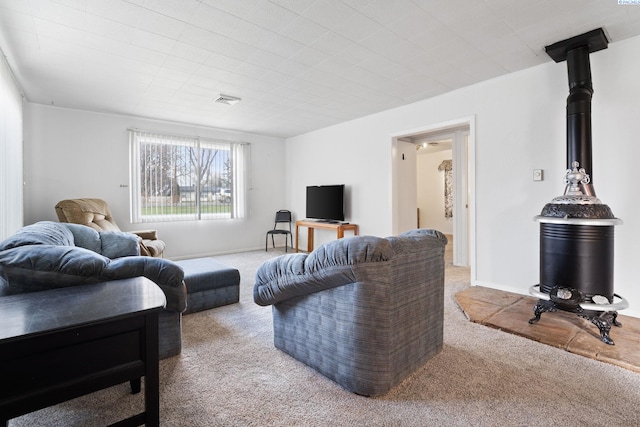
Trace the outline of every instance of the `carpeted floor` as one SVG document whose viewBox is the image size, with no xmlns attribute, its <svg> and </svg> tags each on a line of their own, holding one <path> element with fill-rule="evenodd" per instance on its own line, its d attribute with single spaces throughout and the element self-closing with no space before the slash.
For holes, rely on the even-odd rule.
<svg viewBox="0 0 640 427">
<path fill-rule="evenodd" d="M 367 398 L 350 393 L 311 369 L 274 348 L 272 341 L 271 309 L 253 304 L 252 297 L 253 276 L 257 265 L 280 252 L 254 252 L 216 257 L 220 261 L 238 268 L 242 274 L 240 303 L 183 316 L 183 353 L 160 363 L 161 423 L 165 426 L 331 426 L 354 425 L 387 426 L 639 426 L 640 420 L 637 404 L 640 399 L 640 375 L 629 370 L 576 355 L 557 348 L 470 322 L 456 302 L 455 295 L 469 287 L 468 269 L 446 266 L 444 350 L 387 394 L 376 398 Z M 128 384 L 123 384 L 12 420 L 9 426 L 96 426 L 110 423 L 142 410 L 142 395 L 130 395 Z"/>
</svg>

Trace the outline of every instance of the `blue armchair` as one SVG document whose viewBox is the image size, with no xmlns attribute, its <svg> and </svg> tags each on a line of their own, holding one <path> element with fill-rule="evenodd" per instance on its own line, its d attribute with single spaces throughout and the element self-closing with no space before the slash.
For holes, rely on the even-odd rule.
<svg viewBox="0 0 640 427">
<path fill-rule="evenodd" d="M 260 305 L 272 305 L 275 347 L 313 368 L 352 392 L 368 396 L 384 394 L 443 348 L 444 289 L 444 250 L 448 239 L 438 231 L 422 229 L 387 238 L 358 236 L 336 240 L 321 246 L 309 254 L 293 254 L 277 257 L 262 264 L 257 271 L 253 300 Z"/>
</svg>

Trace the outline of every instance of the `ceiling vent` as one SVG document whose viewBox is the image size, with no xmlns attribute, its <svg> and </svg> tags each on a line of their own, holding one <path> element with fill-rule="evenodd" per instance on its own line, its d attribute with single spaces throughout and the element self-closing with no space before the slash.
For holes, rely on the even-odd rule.
<svg viewBox="0 0 640 427">
<path fill-rule="evenodd" d="M 222 94 L 220 94 L 214 101 L 214 102 L 228 105 L 233 105 L 241 101 L 241 98 L 236 97 Z"/>
</svg>

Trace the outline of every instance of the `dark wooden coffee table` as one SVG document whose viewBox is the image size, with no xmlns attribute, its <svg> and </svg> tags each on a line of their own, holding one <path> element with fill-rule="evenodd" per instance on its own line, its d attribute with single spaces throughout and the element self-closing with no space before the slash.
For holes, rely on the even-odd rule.
<svg viewBox="0 0 640 427">
<path fill-rule="evenodd" d="M 118 426 L 159 425 L 159 405 L 158 314 L 165 304 L 165 296 L 158 286 L 145 277 L 129 279 L 0 297 L 0 426 L 6 426 L 9 419 L 124 382 L 131 381 L 133 391 L 139 391 L 140 378 L 145 376 L 145 411 L 119 422 Z"/>
</svg>

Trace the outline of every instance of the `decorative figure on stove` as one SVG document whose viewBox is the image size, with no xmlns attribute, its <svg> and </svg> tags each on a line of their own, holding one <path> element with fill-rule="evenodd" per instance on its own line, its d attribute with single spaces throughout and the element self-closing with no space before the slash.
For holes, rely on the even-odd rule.
<svg viewBox="0 0 640 427">
<path fill-rule="evenodd" d="M 565 195 L 584 195 L 584 194 L 579 185 L 580 183 L 585 185 L 590 183 L 590 176 L 586 172 L 584 168 L 579 169 L 579 162 L 573 160 L 572 165 L 572 169 L 567 169 L 565 177 L 565 182 L 568 186 L 565 191 Z"/>
</svg>

